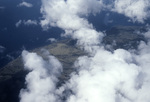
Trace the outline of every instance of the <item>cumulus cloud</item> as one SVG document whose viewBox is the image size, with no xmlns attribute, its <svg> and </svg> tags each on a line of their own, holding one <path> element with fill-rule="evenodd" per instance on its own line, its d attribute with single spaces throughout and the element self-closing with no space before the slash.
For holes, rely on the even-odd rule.
<svg viewBox="0 0 150 102">
<path fill-rule="evenodd" d="M 43 20 L 41 21 L 41 25 L 43 28 L 51 26 L 58 27 L 64 30 L 66 32 L 61 36 L 69 36 L 72 38 L 77 40 L 77 45 L 84 49 L 84 51 L 88 52 L 89 56 L 83 56 L 79 57 L 75 63 L 75 67 L 77 72 L 73 72 L 70 76 L 70 78 L 65 84 L 61 86 L 61 91 L 56 88 L 56 84 L 58 81 L 53 80 L 49 80 L 53 74 L 53 78 L 57 79 L 56 75 L 51 73 L 45 74 L 45 69 L 48 64 L 40 57 L 33 53 L 23 52 L 24 64 L 31 72 L 27 75 L 26 79 L 28 86 L 28 91 L 23 91 L 23 96 L 21 90 L 21 95 L 23 99 L 32 99 L 31 101 L 39 102 L 39 100 L 45 102 L 49 101 L 56 102 L 64 102 L 59 97 L 66 96 L 66 102 L 149 102 L 150 88 L 150 68 L 149 70 L 150 62 L 150 39 L 147 43 L 141 42 L 137 50 L 132 51 L 128 51 L 123 49 L 118 49 L 111 51 L 106 50 L 101 42 L 103 38 L 104 34 L 101 32 L 95 30 L 93 25 L 89 23 L 86 17 L 91 13 L 95 15 L 100 12 L 103 8 L 103 0 L 42 0 L 41 12 L 43 15 Z M 148 14 L 145 14 L 147 0 L 129 0 L 125 1 L 121 0 L 115 0 L 112 4 L 108 3 L 109 7 L 114 9 L 113 11 L 123 14 L 129 17 L 133 20 L 136 20 L 140 22 L 147 18 Z M 45 84 L 47 88 L 41 88 L 41 83 Z M 68 96 L 64 91 L 66 90 L 71 90 Z M 49 97 L 54 100 L 48 100 L 46 95 L 50 95 Z M 149 30 L 145 35 L 145 37 L 149 37 Z M 34 97 L 39 97 L 36 101 Z M 51 84 L 54 87 L 47 86 Z M 55 62 L 51 65 L 55 66 Z M 47 82 L 43 82 L 43 78 Z M 33 91 L 33 95 L 29 93 Z M 27 100 L 21 102 L 29 102 Z M 140 10 L 139 13 L 135 10 Z M 45 95 L 44 94 L 50 92 L 50 93 Z M 56 66 L 59 70 L 59 66 Z M 58 91 L 59 95 L 56 93 Z M 44 90 L 48 90 L 48 92 Z M 144 15 L 140 14 L 143 13 Z"/>
<path fill-rule="evenodd" d="M 150 39 L 150 28 L 147 28 L 148 31 L 145 33 L 144 32 L 145 39 L 146 37 L 149 41 Z"/>
<path fill-rule="evenodd" d="M 59 76 L 62 71 L 62 66 L 58 60 L 53 56 L 47 55 L 48 57 L 48 61 L 46 61 L 41 57 L 39 56 L 35 53 L 30 53 L 26 51 L 23 51 L 22 54 L 24 64 L 25 68 L 25 69 L 30 71 L 26 77 L 26 79 L 27 89 L 22 89 L 20 92 L 20 98 L 21 98 L 20 102 L 55 102 L 59 102 L 59 100 L 57 100 L 59 90 L 57 89 L 56 88 L 56 84 L 58 81 L 57 77 Z M 44 53 L 47 54 L 49 53 Z"/>
<path fill-rule="evenodd" d="M 51 24 L 49 25 L 53 26 L 56 25 L 61 26 L 60 24 L 62 24 L 63 25 L 63 21 L 57 23 L 56 20 L 65 19 L 61 18 L 63 17 L 67 19 L 74 19 L 75 16 L 72 15 L 75 15 L 86 16 L 91 13 L 95 14 L 101 11 L 102 10 L 106 10 L 119 13 L 120 14 L 122 14 L 128 17 L 134 22 L 138 22 L 142 23 L 149 17 L 150 11 L 150 7 L 149 9 L 150 3 L 150 1 L 148 0 L 125 0 L 127 1 L 121 0 L 108 1 L 102 0 L 93 0 L 95 1 L 87 0 L 77 1 L 67 0 L 69 1 L 59 0 L 54 1 L 50 0 L 42 0 L 43 7 L 42 5 L 41 11 L 44 15 L 45 20 L 44 20 L 41 22 L 42 26 Z M 78 24 L 77 22 L 71 26 L 76 26 L 80 27 L 81 26 L 76 24 Z M 57 11 L 55 14 L 53 13 L 52 12 L 53 11 Z M 51 7 L 53 9 L 47 9 Z M 73 23 L 75 22 L 70 22 L 70 24 Z M 52 14 L 51 14 L 47 12 L 51 12 Z M 69 25 L 69 21 L 68 23 L 67 27 Z M 55 7 L 55 6 L 59 6 L 60 7 Z M 70 14 L 71 18 L 69 16 Z M 66 10 L 67 7 L 67 12 Z M 61 7 L 60 5 L 61 3 Z M 74 6 L 71 6 L 72 5 Z M 64 12 L 61 12 L 62 11 Z M 60 16 L 57 16 L 58 15 Z M 64 22 L 65 24 L 65 21 Z"/>
<path fill-rule="evenodd" d="M 49 38 L 48 41 L 53 42 L 57 42 L 57 39 L 53 38 Z"/>
<path fill-rule="evenodd" d="M 102 1 L 93 0 L 95 1 L 90 0 L 86 1 L 88 0 L 79 0 L 75 1 L 71 0 L 66 1 L 62 0 L 54 0 L 56 1 L 50 0 L 42 0 L 42 4 L 41 13 L 43 13 L 44 17 L 44 19 L 41 23 L 42 26 L 46 25 L 57 26 L 62 27 L 66 29 L 74 29 L 74 30 L 78 29 L 84 25 L 88 25 L 86 24 L 89 23 L 82 18 L 80 18 L 76 15 L 80 15 L 80 16 L 84 15 L 84 16 L 92 12 L 96 12 L 95 13 L 100 11 L 101 10 L 96 8 L 100 8 L 101 2 Z M 66 25 L 62 25 L 65 23 L 67 23 L 65 22 L 69 23 Z M 80 22 L 84 23 L 83 24 L 82 26 Z M 67 20 L 71 21 L 69 22 L 66 22 L 68 21 Z M 91 5 L 95 5 L 94 7 Z M 55 13 L 52 11 L 56 11 Z M 74 22 L 73 20 L 74 18 Z M 52 13 L 49 13 L 50 12 Z M 65 20 L 66 18 L 66 21 Z"/>
<path fill-rule="evenodd" d="M 71 36 L 75 39 L 80 39 L 82 40 L 78 40 L 78 44 L 85 45 L 84 48 L 85 49 L 89 50 L 87 51 L 92 51 L 94 45 L 99 43 L 101 38 L 103 37 L 103 34 L 101 32 L 97 32 L 94 28 L 92 24 L 89 24 L 87 20 L 84 17 L 88 15 L 90 13 L 96 14 L 96 13 L 100 12 L 103 5 L 102 6 L 102 1 L 94 0 L 75 0 L 77 1 L 71 0 L 66 0 L 68 1 L 60 0 L 54 0 L 56 1 L 50 0 L 42 0 L 42 5 L 41 12 L 43 15 L 44 20 L 41 21 L 41 26 L 45 28 L 46 27 L 47 29 L 47 26 L 56 26 L 65 30 L 65 34 L 62 36 Z M 91 41 L 92 40 L 94 41 Z"/>
<path fill-rule="evenodd" d="M 16 6 L 20 7 L 24 7 L 22 6 L 30 8 L 34 6 L 30 3 L 26 2 L 24 2 L 24 1 Z"/>
<path fill-rule="evenodd" d="M 150 80 L 149 82 L 150 77 L 149 70 L 148 65 L 149 67 L 149 59 L 150 61 L 149 53 L 143 53 L 143 50 L 150 51 L 147 49 L 148 47 L 146 44 L 147 48 L 145 46 L 141 49 L 139 51 L 140 56 L 122 49 L 118 49 L 113 52 L 114 53 L 104 50 L 106 49 L 98 49 L 94 56 L 93 57 L 89 57 L 85 56 L 84 57 L 80 57 L 76 63 L 76 68 L 78 68 L 78 74 L 73 74 L 68 85 L 69 88 L 74 90 L 72 91 L 75 93 L 68 98 L 68 102 L 91 102 L 95 101 L 95 102 L 99 101 L 110 102 L 139 102 L 143 101 L 144 102 L 148 102 L 149 99 L 150 101 L 149 95 L 150 93 L 145 90 L 149 90 Z"/>
<path fill-rule="evenodd" d="M 18 27 L 21 25 L 22 21 L 23 20 L 18 20 L 20 21 L 16 22 L 15 26 Z"/>
<path fill-rule="evenodd" d="M 148 0 L 115 0 L 114 3 L 113 8 L 110 9 L 112 9 L 116 12 L 123 14 L 128 17 L 132 19 L 132 21 L 136 22 L 135 21 L 141 22 L 143 23 L 145 19 L 147 19 L 149 17 L 150 11 L 149 7 L 150 5 L 150 1 Z"/>
<path fill-rule="evenodd" d="M 20 20 L 15 24 L 17 28 L 18 27 L 22 24 L 27 26 L 34 25 L 38 25 L 38 22 L 36 20 L 32 20 L 28 19 L 30 20 Z"/>
<path fill-rule="evenodd" d="M 35 20 L 29 20 L 25 21 L 26 20 L 23 21 L 24 25 L 38 25 L 37 21 Z"/>
</svg>

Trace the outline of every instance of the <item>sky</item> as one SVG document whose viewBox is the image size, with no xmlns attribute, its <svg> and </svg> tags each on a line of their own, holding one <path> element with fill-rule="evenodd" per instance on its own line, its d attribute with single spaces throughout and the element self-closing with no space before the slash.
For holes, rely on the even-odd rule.
<svg viewBox="0 0 150 102">
<path fill-rule="evenodd" d="M 77 71 L 70 74 L 70 79 L 66 81 L 62 86 L 56 87 L 58 82 L 58 78 L 63 70 L 62 64 L 60 63 L 58 59 L 51 55 L 45 50 L 45 54 L 47 55 L 48 61 L 46 61 L 41 57 L 35 53 L 24 50 L 22 51 L 22 55 L 25 69 L 30 71 L 26 77 L 26 81 L 27 89 L 21 89 L 19 97 L 20 97 L 20 102 L 87 102 L 149 102 L 150 98 L 149 96 L 150 94 L 150 68 L 149 70 L 150 62 L 150 28 L 149 24 L 150 6 L 150 0 L 110 0 L 106 1 L 102 0 L 41 0 L 40 11 L 39 10 L 40 16 L 39 20 L 31 19 L 18 19 L 14 25 L 18 29 L 21 25 L 26 26 L 39 26 L 45 31 L 54 28 L 58 28 L 64 31 L 60 35 L 60 37 L 70 37 L 73 39 L 77 40 L 76 45 L 80 46 L 81 49 L 85 51 L 88 55 L 81 56 L 75 61 L 74 65 Z M 111 25 L 112 22 L 120 22 L 123 16 L 125 24 L 134 25 L 141 25 L 146 26 L 147 32 L 141 34 L 147 39 L 147 42 L 141 41 L 139 44 L 137 49 L 127 50 L 119 48 L 112 51 L 106 49 L 102 41 L 105 35 L 102 28 L 95 27 L 94 23 L 91 22 L 94 20 L 89 17 L 97 17 L 97 21 L 100 16 L 105 13 L 105 19 L 103 24 L 107 25 Z M 31 2 L 24 1 L 17 4 L 16 6 L 20 8 L 21 7 L 31 8 L 35 6 Z M 5 46 L 0 46 L 0 49 L 5 50 Z M 119 16 L 110 16 L 113 14 L 117 14 Z M 1 10 L 6 7 L 1 6 Z M 47 39 L 55 41 L 53 38 Z M 116 17 L 120 19 L 115 20 Z"/>
</svg>

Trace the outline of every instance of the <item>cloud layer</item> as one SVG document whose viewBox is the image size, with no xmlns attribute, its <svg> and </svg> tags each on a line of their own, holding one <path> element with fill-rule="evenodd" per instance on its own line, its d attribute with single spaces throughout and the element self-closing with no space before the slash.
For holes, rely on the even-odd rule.
<svg viewBox="0 0 150 102">
<path fill-rule="evenodd" d="M 73 74 L 68 85 L 70 89 L 73 89 L 74 94 L 72 95 L 68 98 L 68 102 L 91 102 L 95 101 L 96 102 L 100 101 L 109 102 L 139 102 L 144 101 L 142 102 L 147 102 L 150 100 L 149 95 L 149 91 L 145 91 L 150 89 L 148 86 L 150 85 L 150 75 L 149 71 L 150 71 L 149 67 L 150 54 L 148 53 L 149 51 L 149 43 L 147 46 L 146 44 L 142 42 L 139 47 L 138 54 L 132 53 L 122 49 L 118 49 L 113 52 L 114 53 L 105 50 L 103 49 L 97 49 L 97 51 L 93 57 L 89 57 L 85 56 L 84 57 L 80 57 L 76 63 L 76 68 L 78 68 L 78 74 Z"/>
<path fill-rule="evenodd" d="M 16 22 L 16 25 L 15 23 L 16 27 L 18 27 L 22 24 L 26 25 L 27 26 L 34 25 L 38 25 L 38 22 L 35 20 L 29 20 L 31 19 L 24 21 L 26 20 L 18 20 L 20 21 Z"/>
<path fill-rule="evenodd" d="M 54 0 L 56 1 L 50 0 L 42 0 L 42 4 L 41 13 L 43 13 L 44 20 L 41 21 L 41 25 L 46 28 L 49 26 L 55 26 L 63 29 L 64 31 L 65 29 L 65 34 L 62 36 L 72 36 L 73 39 L 81 39 L 77 41 L 79 45 L 83 45 L 84 49 L 91 50 L 92 50 L 95 45 L 100 43 L 100 39 L 102 39 L 103 35 L 101 32 L 97 32 L 94 28 L 92 24 L 89 24 L 87 20 L 84 18 L 83 17 L 88 15 L 90 13 L 97 14 L 95 13 L 100 12 L 102 4 L 102 1 L 92 0 L 87 0 L 89 1 L 83 0 L 76 0 L 78 1 L 70 0 L 66 1 L 62 0 Z M 83 6 L 84 8 L 84 9 L 82 8 Z M 92 42 L 90 41 L 93 40 Z M 95 6 L 92 6 L 93 5 Z"/>
<path fill-rule="evenodd" d="M 27 89 L 22 89 L 20 93 L 21 100 L 19 101 L 22 102 L 55 102 L 59 102 L 58 98 L 57 97 L 56 84 L 58 81 L 57 77 L 55 76 L 59 76 L 62 71 L 62 67 L 59 61 L 53 56 L 47 55 L 49 60 L 48 61 L 48 62 L 43 59 L 35 53 L 30 53 L 26 51 L 23 51 L 22 54 L 23 59 L 25 68 L 26 69 L 30 71 L 26 78 Z"/>
<path fill-rule="evenodd" d="M 63 102 L 60 97 L 66 96 L 66 102 L 149 102 L 150 88 L 150 68 L 149 70 L 150 62 L 150 41 L 149 39 L 150 31 L 144 34 L 148 41 L 147 43 L 141 41 L 137 50 L 128 51 L 123 49 L 117 49 L 113 51 L 109 51 L 105 49 L 105 46 L 101 43 L 104 35 L 102 32 L 96 31 L 93 25 L 89 23 L 86 18 L 90 13 L 95 15 L 105 9 L 120 13 L 130 18 L 134 21 L 143 22 L 148 16 L 148 8 L 149 0 L 125 0 L 127 1 L 119 0 L 114 0 L 114 2 L 105 2 L 101 0 L 42 0 L 41 12 L 43 15 L 43 19 L 41 22 L 41 26 L 46 29 L 51 26 L 58 27 L 64 30 L 66 32 L 61 36 L 69 36 L 72 38 L 77 40 L 77 45 L 79 45 L 84 51 L 88 52 L 89 56 L 83 56 L 79 57 L 75 63 L 75 67 L 77 72 L 72 73 L 70 79 L 63 85 L 57 90 L 56 85 L 57 74 L 52 72 L 52 73 L 45 74 L 47 67 L 45 67 L 51 65 L 54 67 L 50 67 L 60 74 L 58 69 L 61 69 L 60 65 L 58 66 L 56 58 L 53 64 L 50 60 L 48 64 L 40 57 L 34 53 L 23 52 L 24 63 L 26 68 L 32 71 L 27 75 L 26 79 L 28 87 L 27 90 L 21 91 L 21 101 L 24 102 L 30 102 L 30 101 L 41 102 L 41 101 L 45 102 L 49 101 L 54 102 Z M 70 90 L 72 91 L 68 94 L 62 92 L 66 90 Z M 45 88 L 40 87 L 42 81 L 46 86 Z M 29 99 L 33 99 L 29 101 L 24 99 Z M 58 92 L 59 94 L 55 93 Z"/>
<path fill-rule="evenodd" d="M 24 1 L 16 6 L 21 7 L 26 7 L 30 8 L 34 6 L 30 3 L 26 2 L 24 2 Z"/>
<path fill-rule="evenodd" d="M 115 0 L 114 3 L 113 7 L 114 11 L 125 15 L 126 16 L 132 19 L 132 21 L 144 22 L 144 20 L 148 18 L 150 13 L 150 8 L 149 10 L 150 2 L 149 0 L 124 0 L 126 1 L 122 0 Z"/>
</svg>

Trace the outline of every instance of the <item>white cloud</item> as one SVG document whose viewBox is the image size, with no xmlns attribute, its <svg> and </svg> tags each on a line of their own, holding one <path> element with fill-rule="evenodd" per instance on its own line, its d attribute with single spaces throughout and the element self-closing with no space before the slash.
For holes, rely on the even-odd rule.
<svg viewBox="0 0 150 102">
<path fill-rule="evenodd" d="M 98 48 L 97 47 L 96 52 L 93 56 L 89 57 L 88 56 L 80 57 L 75 64 L 76 67 L 78 71 L 77 73 L 73 73 L 71 78 L 67 84 L 68 87 L 72 90 L 74 94 L 73 94 L 68 98 L 67 102 L 101 102 L 99 101 L 106 102 L 142 102 L 149 102 L 150 98 L 149 96 L 150 92 L 146 90 L 150 90 L 150 68 L 149 70 L 150 62 L 150 38 L 147 43 L 143 42 L 141 42 L 138 48 L 139 49 L 134 51 L 136 52 L 130 52 L 123 49 L 119 49 L 115 50 L 112 52 L 106 50 L 102 48 Z M 148 38 L 150 33 L 149 31 L 145 33 Z"/>
<path fill-rule="evenodd" d="M 40 57 L 33 53 L 23 52 L 23 56 L 25 63 L 26 68 L 33 70 L 27 76 L 26 80 L 28 84 L 28 90 L 33 90 L 31 94 L 27 91 L 22 95 L 21 93 L 22 99 L 33 99 L 31 100 L 21 101 L 24 102 L 28 102 L 33 101 L 37 102 L 42 100 L 44 102 L 50 101 L 55 102 L 64 102 L 58 99 L 58 95 L 54 92 L 58 92 L 60 97 L 66 96 L 66 102 L 149 102 L 150 88 L 150 68 L 149 70 L 150 62 L 150 42 L 148 39 L 148 43 L 141 42 L 137 50 L 130 52 L 126 50 L 122 49 L 117 49 L 111 52 L 111 51 L 106 50 L 101 41 L 104 36 L 102 32 L 99 32 L 94 29 L 93 25 L 89 23 L 85 16 L 89 15 L 91 13 L 95 14 L 101 11 L 103 6 L 102 1 L 94 0 L 42 0 L 42 5 L 41 12 L 43 15 L 43 19 L 41 22 L 41 26 L 44 27 L 52 26 L 62 28 L 65 32 L 64 36 L 69 36 L 77 40 L 77 44 L 86 51 L 87 51 L 89 55 L 80 57 L 78 59 L 75 63 L 75 67 L 77 72 L 72 73 L 69 80 L 61 87 L 61 91 L 56 88 L 56 80 L 49 80 L 53 74 L 54 79 L 58 78 L 52 73 L 45 74 L 45 69 L 48 64 Z M 140 22 L 147 18 L 147 13 L 146 15 L 144 9 L 148 7 L 145 4 L 146 0 L 129 0 L 125 1 L 121 0 L 115 0 L 114 5 L 113 3 L 115 12 L 121 13 L 129 17 L 133 20 L 136 20 Z M 69 95 L 62 92 L 64 90 L 69 90 L 73 91 Z M 55 66 L 55 62 L 59 61 L 52 61 L 51 65 Z M 149 38 L 149 31 L 144 35 Z M 40 87 L 43 82 L 46 88 Z M 50 95 L 49 98 L 47 99 L 47 95 Z M 139 13 L 135 11 L 139 9 Z M 50 84 L 54 86 L 46 86 Z M 52 98 L 54 100 L 47 100 Z M 39 78 L 40 75 L 43 79 Z M 145 15 L 141 15 L 142 12 Z M 141 3 L 143 5 L 138 5 Z M 49 94 L 44 94 L 50 92 Z M 44 96 L 46 100 L 43 99 Z"/>
<path fill-rule="evenodd" d="M 76 63 L 76 68 L 77 66 L 79 72 L 78 74 L 74 74 L 70 80 L 69 85 L 70 89 L 73 89 L 74 95 L 71 95 L 69 99 L 68 97 L 68 102 L 101 102 L 99 101 L 108 102 L 124 102 L 125 99 L 128 102 L 131 100 L 134 102 L 139 102 L 143 101 L 146 102 L 148 101 L 142 100 L 136 98 L 139 97 L 143 94 L 138 91 L 143 89 L 136 89 L 137 85 L 141 82 L 140 81 L 138 82 L 139 79 L 137 78 L 142 70 L 142 68 L 134 63 L 133 62 L 133 57 L 131 53 L 127 51 L 120 49 L 117 50 L 112 53 L 103 49 L 98 49 L 96 54 L 92 57 L 81 57 Z M 143 96 L 143 98 L 147 98 L 147 96 Z"/>
<path fill-rule="evenodd" d="M 23 20 L 19 20 L 15 25 L 17 26 L 15 27 L 19 27 L 21 25 L 22 21 Z"/>
<path fill-rule="evenodd" d="M 38 25 L 37 21 L 35 20 L 29 20 L 25 21 L 26 20 L 23 21 L 24 25 Z"/>
<path fill-rule="evenodd" d="M 150 12 L 149 8 L 150 4 L 149 2 L 150 2 L 149 0 L 115 0 L 114 3 L 114 9 L 113 7 L 114 11 L 115 11 L 119 13 L 123 14 L 128 17 L 132 19 L 132 21 L 136 22 L 135 21 L 141 22 L 143 23 L 145 19 L 147 19 L 149 16 Z"/>
<path fill-rule="evenodd" d="M 86 49 L 90 52 L 93 48 L 90 47 L 94 47 L 94 45 L 99 43 L 103 35 L 101 32 L 97 32 L 96 29 L 95 31 L 93 25 L 88 23 L 88 21 L 82 16 L 86 16 L 90 13 L 96 14 L 97 13 L 101 11 L 102 3 L 102 1 L 92 0 L 79 0 L 73 1 L 75 0 L 66 0 L 68 1 L 61 0 L 54 0 L 56 1 L 50 0 L 42 0 L 42 4 L 41 13 L 43 14 L 44 20 L 41 21 L 41 26 L 45 28 L 47 28 L 47 26 L 56 26 L 61 28 L 65 30 L 65 32 L 64 36 L 71 36 L 75 39 L 82 39 L 77 41 L 79 41 L 78 44 L 85 44 L 84 49 Z M 91 39 L 95 39 L 91 41 L 90 41 Z M 91 46 L 92 44 L 93 46 Z M 92 6 L 93 5 L 95 6 Z"/>
<path fill-rule="evenodd" d="M 144 32 L 145 39 L 146 37 L 149 41 L 150 39 L 150 28 L 146 29 L 148 30 L 145 34 Z"/>
<path fill-rule="evenodd" d="M 34 6 L 30 3 L 26 2 L 23 2 L 17 5 L 19 7 L 24 7 L 22 6 L 30 8 Z"/>
<path fill-rule="evenodd" d="M 57 42 L 57 39 L 53 38 L 49 38 L 48 41 L 53 42 Z"/>
<path fill-rule="evenodd" d="M 115 0 L 112 2 L 104 3 L 103 4 L 104 0 L 93 0 L 95 1 L 89 0 L 77 0 L 75 1 L 71 0 L 67 0 L 66 2 L 63 0 L 54 0 L 56 1 L 48 0 L 42 0 L 43 7 L 42 5 L 41 11 L 44 15 L 45 21 L 44 19 L 41 23 L 42 26 L 49 25 L 49 24 L 55 26 L 65 27 L 64 23 L 65 23 L 67 19 L 73 19 L 75 20 L 77 19 L 75 15 L 82 16 L 86 16 L 90 13 L 96 14 L 97 13 L 104 9 L 105 10 L 107 10 L 123 14 L 128 17 L 134 22 L 139 22 L 143 23 L 149 16 L 150 12 L 149 5 L 150 7 L 149 0 L 125 0 L 127 1 L 121 0 Z M 69 23 L 65 26 L 69 26 L 66 28 L 73 26 L 76 28 L 78 28 L 82 26 L 76 21 L 70 20 L 73 22 L 67 22 Z M 51 12 L 55 11 L 57 12 L 53 13 Z M 74 23 L 74 25 L 70 25 L 73 23 Z M 56 21 L 60 20 L 59 21 L 59 22 Z M 50 11 L 51 13 L 49 13 Z M 66 19 L 64 19 L 65 17 Z M 83 20 L 82 18 L 81 20 Z M 61 12 L 62 11 L 64 12 Z"/>
<path fill-rule="evenodd" d="M 26 78 L 27 89 L 22 89 L 20 92 L 20 98 L 21 98 L 20 102 L 55 102 L 59 102 L 58 98 L 57 100 L 58 95 L 57 95 L 59 91 L 60 90 L 56 89 L 56 84 L 58 81 L 57 77 L 59 76 L 62 71 L 62 66 L 58 60 L 53 56 L 47 55 L 48 61 L 43 60 L 43 58 L 39 56 L 35 53 L 30 53 L 26 51 L 23 51 L 22 54 L 24 64 L 25 68 L 26 69 L 30 71 Z"/>
<path fill-rule="evenodd" d="M 63 0 L 54 0 L 56 1 L 50 0 L 42 0 L 42 4 L 41 13 L 43 13 L 44 17 L 45 21 L 44 19 L 41 23 L 43 27 L 45 25 L 49 25 L 49 23 L 54 26 L 58 26 L 63 27 L 60 25 L 66 23 L 66 22 L 68 18 L 69 21 L 71 20 L 72 22 L 67 22 L 68 23 L 67 25 L 67 29 L 69 29 L 71 27 L 75 29 L 77 29 L 82 26 L 79 21 L 81 21 L 83 23 L 88 23 L 83 19 L 78 17 L 77 15 L 81 15 L 79 16 L 85 15 L 83 16 L 87 15 L 92 12 L 92 13 L 96 13 L 99 12 L 102 5 L 102 1 L 92 0 L 75 0 L 77 1 L 71 0 L 67 0 L 66 2 Z M 55 12 L 55 13 L 53 12 L 54 10 Z M 66 21 L 65 20 L 66 18 Z M 76 21 L 73 21 L 74 20 Z"/>
<path fill-rule="evenodd" d="M 34 25 L 38 25 L 38 22 L 35 20 L 29 20 L 31 19 L 24 21 L 26 20 L 20 20 L 15 24 L 17 28 L 18 27 L 22 24 L 23 24 L 27 26 Z"/>
</svg>

